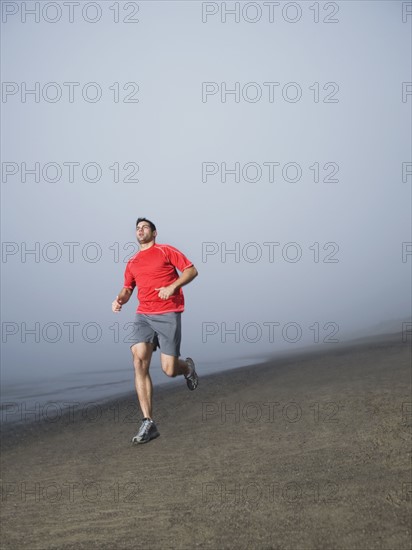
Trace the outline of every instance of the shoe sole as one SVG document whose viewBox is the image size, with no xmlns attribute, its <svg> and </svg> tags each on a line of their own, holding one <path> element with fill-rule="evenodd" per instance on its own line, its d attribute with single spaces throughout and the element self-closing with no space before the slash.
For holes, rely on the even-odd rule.
<svg viewBox="0 0 412 550">
<path fill-rule="evenodd" d="M 158 432 L 155 433 L 157 434 L 152 435 L 149 439 L 140 441 L 134 440 L 132 438 L 132 444 L 137 445 L 144 444 L 149 442 L 154 439 L 155 439 L 160 436 L 160 433 Z"/>
<path fill-rule="evenodd" d="M 196 385 L 195 387 L 190 387 L 189 385 L 187 380 L 187 386 L 190 391 L 193 391 L 197 389 L 198 385 L 198 380 L 197 378 Z"/>
<path fill-rule="evenodd" d="M 190 359 L 192 366 L 196 375 L 196 386 L 193 388 L 189 387 L 188 379 L 186 377 L 187 386 L 190 391 L 193 391 L 197 389 L 199 383 L 199 379 L 197 374 L 194 361 L 190 358 L 189 357 L 185 359 L 187 361 Z"/>
</svg>

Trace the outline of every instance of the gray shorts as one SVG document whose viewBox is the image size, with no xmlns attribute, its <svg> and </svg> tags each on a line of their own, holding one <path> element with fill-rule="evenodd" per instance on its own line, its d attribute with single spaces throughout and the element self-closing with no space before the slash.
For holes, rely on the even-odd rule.
<svg viewBox="0 0 412 550">
<path fill-rule="evenodd" d="M 130 337 L 131 347 L 138 343 L 154 343 L 153 352 L 158 346 L 162 353 L 178 357 L 180 356 L 181 330 L 181 312 L 171 312 L 162 314 L 152 315 L 137 313 L 134 322 L 134 329 Z"/>
</svg>

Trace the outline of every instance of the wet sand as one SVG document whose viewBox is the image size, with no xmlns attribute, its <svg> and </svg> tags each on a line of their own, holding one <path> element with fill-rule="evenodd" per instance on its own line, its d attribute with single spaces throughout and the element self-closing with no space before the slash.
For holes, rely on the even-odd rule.
<svg viewBox="0 0 412 550">
<path fill-rule="evenodd" d="M 376 549 L 405 550 L 412 548 L 410 513 L 412 497 L 411 460 L 412 455 L 411 342 L 403 342 L 401 333 L 377 337 L 343 347 L 333 347 L 277 359 L 264 364 L 201 377 L 197 391 L 188 392 L 185 383 L 155 390 L 155 419 L 161 436 L 147 444 L 134 447 L 129 441 L 138 428 L 140 414 L 134 394 L 98 407 L 70 413 L 54 422 L 39 421 L 2 431 L 2 472 L 1 549 L 209 549 L 362 550 Z"/>
</svg>

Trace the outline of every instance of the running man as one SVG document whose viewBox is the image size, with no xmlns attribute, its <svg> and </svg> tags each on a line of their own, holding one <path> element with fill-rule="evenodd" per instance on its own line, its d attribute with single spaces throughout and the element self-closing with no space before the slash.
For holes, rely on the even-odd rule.
<svg viewBox="0 0 412 550">
<path fill-rule="evenodd" d="M 161 353 L 160 358 L 162 368 L 166 375 L 172 377 L 184 375 L 189 390 L 195 390 L 198 384 L 198 378 L 193 360 L 189 357 L 184 360 L 179 359 L 181 336 L 181 315 L 184 310 L 184 297 L 181 287 L 191 282 L 198 274 L 197 270 L 184 254 L 170 245 L 155 243 L 157 233 L 155 225 L 147 218 L 138 218 L 136 224 L 136 234 L 140 249 L 127 263 L 124 276 L 124 286 L 112 304 L 112 311 L 118 313 L 129 300 L 136 285 L 138 289 L 138 305 L 134 325 L 131 348 L 135 372 L 135 387 L 143 417 L 139 431 L 132 439 L 132 443 L 145 443 L 160 435 L 152 417 L 152 398 L 153 388 L 149 370 L 152 354 L 159 346 Z M 177 270 L 181 272 L 180 277 Z"/>
</svg>

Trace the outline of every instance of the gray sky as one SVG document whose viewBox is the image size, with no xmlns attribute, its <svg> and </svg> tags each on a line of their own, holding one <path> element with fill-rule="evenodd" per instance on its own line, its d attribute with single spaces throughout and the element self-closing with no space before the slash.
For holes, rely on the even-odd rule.
<svg viewBox="0 0 412 550">
<path fill-rule="evenodd" d="M 158 242 L 171 244 L 184 252 L 199 269 L 199 277 L 185 289 L 186 302 L 182 354 L 195 357 L 205 373 L 314 343 L 330 346 L 381 322 L 410 317 L 412 248 L 411 244 L 411 33 L 412 9 L 409 2 L 334 2 L 226 3 L 227 8 L 238 9 L 238 23 L 219 2 L 97 2 L 71 12 L 63 3 L 39 2 L 37 17 L 24 13 L 24 7 L 34 9 L 34 2 L 3 2 L 2 45 L 2 277 L 3 383 L 83 372 L 130 369 L 129 344 L 125 343 L 136 308 L 136 297 L 115 317 L 110 304 L 123 284 L 124 260 L 137 250 L 134 227 L 137 216 L 147 216 L 158 225 Z"/>
</svg>

